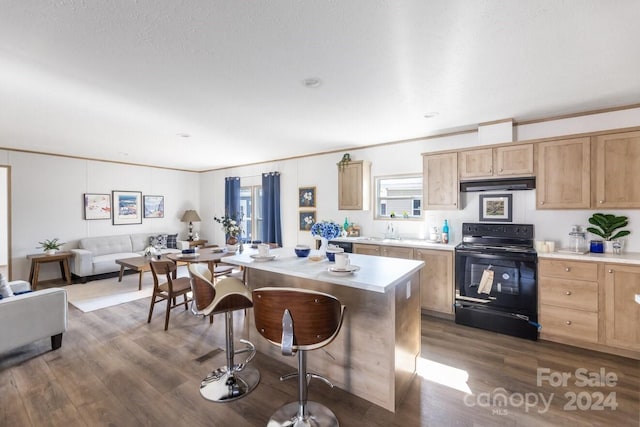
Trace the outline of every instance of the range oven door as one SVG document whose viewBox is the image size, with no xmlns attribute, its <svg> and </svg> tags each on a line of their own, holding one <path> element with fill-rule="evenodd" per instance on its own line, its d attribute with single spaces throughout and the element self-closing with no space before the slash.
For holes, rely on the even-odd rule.
<svg viewBox="0 0 640 427">
<path fill-rule="evenodd" d="M 525 315 L 532 321 L 537 321 L 537 288 L 536 281 L 537 259 L 536 254 L 510 252 L 490 253 L 464 249 L 456 249 L 455 255 L 456 259 L 455 264 L 456 302 L 473 306 L 484 307 L 507 312 Z M 481 281 L 485 270 L 493 270 L 493 280 L 481 287 Z"/>
</svg>

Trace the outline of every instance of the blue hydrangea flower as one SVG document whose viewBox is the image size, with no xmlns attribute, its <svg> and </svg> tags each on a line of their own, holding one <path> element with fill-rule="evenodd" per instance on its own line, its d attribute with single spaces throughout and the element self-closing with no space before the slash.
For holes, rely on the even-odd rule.
<svg viewBox="0 0 640 427">
<path fill-rule="evenodd" d="M 330 221 L 324 221 L 320 222 L 316 222 L 311 228 L 311 234 L 315 236 L 319 236 L 324 238 L 328 240 L 333 239 L 339 236 L 341 231 L 341 227 L 337 223 Z"/>
</svg>

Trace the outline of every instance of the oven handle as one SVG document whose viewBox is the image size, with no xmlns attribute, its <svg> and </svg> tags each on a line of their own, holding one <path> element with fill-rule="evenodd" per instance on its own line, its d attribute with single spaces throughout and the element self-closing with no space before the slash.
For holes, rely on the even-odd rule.
<svg viewBox="0 0 640 427">
<path fill-rule="evenodd" d="M 510 252 L 512 253 L 504 252 L 499 254 L 493 253 L 485 253 L 474 250 L 462 249 L 456 249 L 455 252 L 456 255 L 468 255 L 479 258 L 490 259 L 515 260 L 521 260 L 526 261 L 537 262 L 537 254 L 530 254 L 518 253 Z"/>
<path fill-rule="evenodd" d="M 458 294 L 455 298 L 456 300 L 460 300 L 472 302 L 481 303 L 486 304 L 491 302 L 491 300 L 486 300 L 478 298 L 464 296 L 460 296 Z"/>
</svg>

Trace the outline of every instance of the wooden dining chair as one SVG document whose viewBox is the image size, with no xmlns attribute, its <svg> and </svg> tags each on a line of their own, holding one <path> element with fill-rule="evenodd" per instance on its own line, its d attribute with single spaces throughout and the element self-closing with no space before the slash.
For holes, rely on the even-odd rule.
<svg viewBox="0 0 640 427">
<path fill-rule="evenodd" d="M 188 303 L 192 301 L 186 294 L 192 290 L 189 277 L 172 278 L 173 273 L 177 270 L 177 266 L 174 262 L 167 260 L 151 260 L 150 265 L 154 282 L 154 288 L 148 318 L 148 323 L 150 323 L 152 316 L 155 304 L 164 300 L 167 301 L 164 330 L 167 331 L 170 315 L 170 310 L 183 304 L 186 310 L 188 310 Z M 177 297 L 183 296 L 183 302 L 177 303 Z M 161 279 L 166 281 L 161 283 Z"/>
</svg>

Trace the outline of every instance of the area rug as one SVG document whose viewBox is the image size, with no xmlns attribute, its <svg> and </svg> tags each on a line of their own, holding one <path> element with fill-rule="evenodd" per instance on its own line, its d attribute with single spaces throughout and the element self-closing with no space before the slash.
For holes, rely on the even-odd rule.
<svg viewBox="0 0 640 427">
<path fill-rule="evenodd" d="M 88 312 L 121 304 L 149 297 L 153 294 L 153 280 L 151 272 L 145 272 L 143 276 L 142 289 L 138 291 L 138 274 L 128 274 L 123 277 L 122 282 L 118 282 L 118 277 L 92 281 L 82 284 L 76 284 L 63 287 L 67 292 L 68 302 L 84 312 Z M 188 276 L 187 268 L 182 266 L 178 268 L 178 277 Z"/>
</svg>

